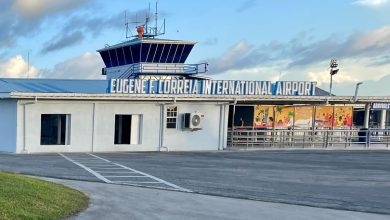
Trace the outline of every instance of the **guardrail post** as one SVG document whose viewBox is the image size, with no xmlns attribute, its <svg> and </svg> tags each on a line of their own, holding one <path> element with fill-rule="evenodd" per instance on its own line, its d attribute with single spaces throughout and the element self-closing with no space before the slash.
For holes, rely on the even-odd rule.
<svg viewBox="0 0 390 220">
<path fill-rule="evenodd" d="M 328 144 L 329 138 L 328 140 L 329 136 L 329 130 L 326 130 L 325 144 L 325 148 L 328 148 Z"/>
<path fill-rule="evenodd" d="M 246 150 L 248 150 L 248 146 L 249 142 L 248 144 L 249 138 L 249 133 L 250 132 L 246 131 L 247 135 L 246 140 Z"/>
<path fill-rule="evenodd" d="M 311 142 L 311 146 L 313 149 L 314 145 L 315 138 L 314 134 L 315 136 L 314 128 L 311 133 L 310 144 Z"/>
</svg>

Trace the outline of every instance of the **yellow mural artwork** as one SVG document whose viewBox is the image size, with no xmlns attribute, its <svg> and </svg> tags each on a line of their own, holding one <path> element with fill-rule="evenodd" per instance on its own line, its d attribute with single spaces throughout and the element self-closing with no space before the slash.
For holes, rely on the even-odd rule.
<svg viewBox="0 0 390 220">
<path fill-rule="evenodd" d="M 313 106 L 299 106 L 295 107 L 295 118 L 294 127 L 297 128 L 311 128 L 313 123 Z"/>
<path fill-rule="evenodd" d="M 333 112 L 334 108 L 331 106 L 318 106 L 316 107 L 315 120 L 315 127 L 318 128 L 331 128 L 332 126 L 333 116 Z"/>
<path fill-rule="evenodd" d="M 272 128 L 273 126 L 278 129 L 286 129 L 290 128 L 299 129 L 307 129 L 312 127 L 314 122 L 315 128 L 348 128 L 352 126 L 353 107 L 345 106 L 283 106 L 261 105 L 257 105 L 254 110 L 254 128 Z M 313 118 L 313 114 L 315 110 L 314 121 Z"/>
<path fill-rule="evenodd" d="M 316 109 L 315 120 L 315 124 L 316 128 L 332 128 L 330 127 L 339 128 L 348 128 L 352 126 L 353 108 L 349 106 L 317 106 Z"/>
<path fill-rule="evenodd" d="M 275 109 L 275 128 L 282 128 L 284 129 L 291 128 L 293 127 L 295 114 L 294 107 L 290 106 L 276 106 Z"/>
<path fill-rule="evenodd" d="M 349 106 L 339 106 L 334 108 L 334 122 L 333 126 L 339 128 L 347 128 L 351 127 L 353 122 L 352 123 L 353 117 L 352 119 L 353 111 L 353 107 Z"/>
<path fill-rule="evenodd" d="M 271 127 L 273 126 L 274 118 L 273 111 L 274 106 L 268 105 L 257 105 L 259 106 L 255 106 L 254 115 L 254 128 L 262 128 Z"/>
</svg>

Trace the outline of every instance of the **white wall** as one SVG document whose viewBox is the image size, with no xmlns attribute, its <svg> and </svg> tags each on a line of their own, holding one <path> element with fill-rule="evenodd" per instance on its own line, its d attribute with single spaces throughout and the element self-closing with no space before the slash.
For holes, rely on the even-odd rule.
<svg viewBox="0 0 390 220">
<path fill-rule="evenodd" d="M 13 152 L 17 151 L 16 150 L 16 129 L 17 113 L 16 115 L 17 104 L 16 100 L 14 100 L 0 99 L 0 151 Z"/>
<path fill-rule="evenodd" d="M 92 148 L 93 103 L 73 102 L 63 102 L 59 101 L 45 102 L 38 101 L 38 103 L 34 104 L 23 105 L 23 102 L 19 102 L 18 109 L 18 142 L 17 152 L 25 153 L 42 152 L 90 152 Z M 41 123 L 41 114 L 71 114 L 70 137 L 70 145 L 40 145 Z M 25 128 L 23 127 L 23 123 L 25 123 Z"/>
<path fill-rule="evenodd" d="M 223 125 L 220 129 L 220 124 L 226 123 L 227 126 L 227 116 L 225 120 L 223 115 L 227 112 L 223 110 L 222 111 L 223 105 L 214 103 L 177 103 L 173 105 L 178 106 L 178 123 L 176 129 L 167 129 L 164 123 L 164 131 L 163 146 L 168 148 L 171 151 L 205 150 L 218 150 L 222 148 L 223 143 L 220 135 L 222 135 L 224 131 Z M 183 129 L 183 113 L 194 113 L 196 112 L 203 113 L 204 116 L 201 120 L 202 126 L 202 130 L 191 130 Z"/>
<path fill-rule="evenodd" d="M 226 147 L 226 133 L 228 119 L 227 114 L 228 108 L 220 104 L 212 103 L 175 103 L 178 107 L 178 125 L 177 129 L 165 129 L 165 110 L 164 113 L 164 120 L 161 119 L 161 110 L 164 105 L 154 102 L 117 102 L 60 101 L 39 101 L 34 104 L 23 105 L 23 101 L 19 101 L 18 108 L 17 152 L 33 153 L 38 152 L 97 152 L 120 151 L 159 151 L 162 139 L 163 146 L 167 147 L 171 150 L 181 151 L 192 150 L 217 150 Z M 71 114 L 70 139 L 70 145 L 40 145 L 41 119 L 41 114 Z M 115 114 L 123 114 L 140 115 L 140 123 L 135 123 L 141 125 L 139 136 L 140 140 L 136 142 L 133 135 L 132 139 L 132 144 L 128 145 L 114 145 L 115 123 Z M 201 112 L 205 116 L 202 120 L 203 130 L 191 131 L 182 129 L 182 113 Z M 132 130 L 136 127 L 133 123 Z M 137 136 L 137 131 L 133 133 Z M 25 129 L 23 125 L 25 122 Z"/>
<path fill-rule="evenodd" d="M 141 104 L 143 103 L 123 103 L 114 102 L 110 103 L 96 103 L 95 142 L 94 151 L 159 151 L 159 138 L 160 106 L 155 103 Z M 115 114 L 121 114 L 142 115 L 142 126 L 140 135 L 141 139 L 140 144 L 126 145 L 114 145 L 115 121 Z"/>
</svg>

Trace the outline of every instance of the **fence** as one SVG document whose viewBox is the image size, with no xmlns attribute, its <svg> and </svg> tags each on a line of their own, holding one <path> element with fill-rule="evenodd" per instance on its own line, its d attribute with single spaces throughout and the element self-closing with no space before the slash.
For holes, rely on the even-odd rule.
<svg viewBox="0 0 390 220">
<path fill-rule="evenodd" d="M 295 130 L 289 130 L 285 129 L 281 130 L 273 130 L 269 129 L 261 130 L 235 129 L 234 131 L 230 130 L 228 132 L 228 148 L 242 148 L 246 149 L 251 148 L 326 148 L 335 147 L 352 148 L 356 147 L 371 148 L 389 148 L 390 144 L 390 129 L 362 129 L 340 130 L 325 130 L 321 129 Z"/>
</svg>

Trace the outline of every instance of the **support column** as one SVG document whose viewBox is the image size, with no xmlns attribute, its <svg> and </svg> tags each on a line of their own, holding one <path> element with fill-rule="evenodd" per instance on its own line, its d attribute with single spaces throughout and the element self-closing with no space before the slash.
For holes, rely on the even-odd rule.
<svg viewBox="0 0 390 220">
<path fill-rule="evenodd" d="M 381 129 L 385 129 L 386 125 L 386 122 L 387 110 L 382 110 L 380 114 L 380 118 L 379 127 Z"/>
<path fill-rule="evenodd" d="M 366 104 L 365 107 L 364 122 L 364 128 L 369 128 L 369 124 L 370 112 L 370 104 Z"/>
</svg>

